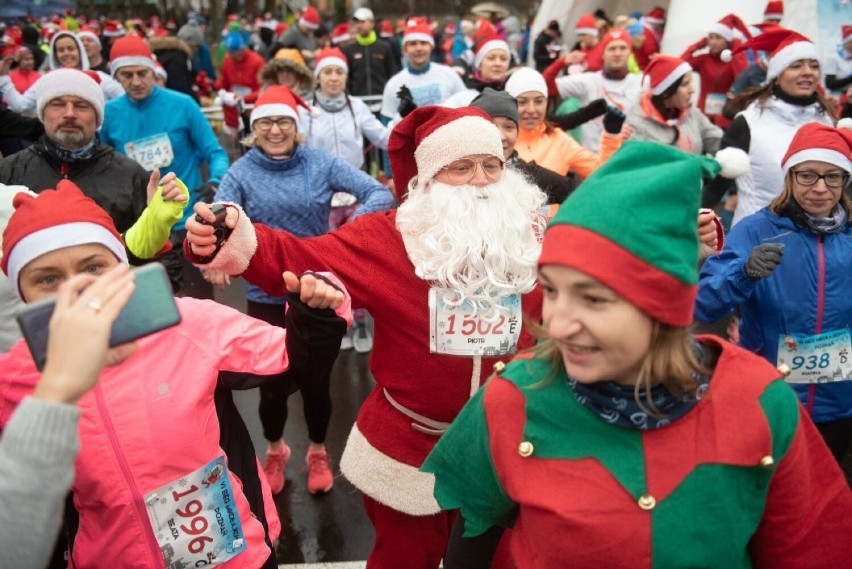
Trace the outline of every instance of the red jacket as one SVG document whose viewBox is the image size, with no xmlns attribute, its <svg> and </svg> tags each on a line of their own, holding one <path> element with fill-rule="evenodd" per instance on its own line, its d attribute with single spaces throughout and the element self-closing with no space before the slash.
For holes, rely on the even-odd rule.
<svg viewBox="0 0 852 569">
<path fill-rule="evenodd" d="M 718 113 L 707 112 L 706 104 L 708 93 L 716 96 L 725 97 L 735 79 L 748 65 L 745 53 L 738 54 L 729 62 L 722 61 L 719 53 L 713 53 L 709 52 L 694 56 L 693 53 L 706 45 L 706 38 L 688 47 L 679 57 L 687 62 L 700 77 L 700 91 L 697 106 L 712 121 L 720 127 L 725 128 L 730 125 L 730 121 Z"/>
<path fill-rule="evenodd" d="M 229 54 L 225 55 L 220 72 L 220 77 L 216 84 L 216 88 L 236 93 L 246 99 L 249 94 L 256 98 L 257 92 L 261 86 L 259 75 L 261 70 L 265 64 L 263 57 L 250 50 L 245 50 L 242 62 L 236 62 Z"/>
</svg>

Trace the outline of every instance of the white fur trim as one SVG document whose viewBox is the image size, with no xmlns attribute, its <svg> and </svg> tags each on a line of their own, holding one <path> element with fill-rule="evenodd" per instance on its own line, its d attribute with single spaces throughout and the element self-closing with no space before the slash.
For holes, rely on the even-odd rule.
<svg viewBox="0 0 852 569">
<path fill-rule="evenodd" d="M 96 34 L 90 31 L 80 31 L 76 33 L 78 37 L 82 38 L 83 36 L 88 37 L 94 40 L 100 49 L 102 45 L 100 39 Z"/>
<path fill-rule="evenodd" d="M 317 63 L 315 68 L 314 73 L 315 78 L 319 76 L 320 72 L 326 67 L 334 65 L 341 67 L 348 74 L 348 65 L 346 61 L 338 57 L 324 57 Z"/>
<path fill-rule="evenodd" d="M 121 67 L 135 66 L 142 66 L 150 68 L 152 71 L 156 72 L 156 66 L 154 60 L 145 56 L 127 56 L 123 57 L 119 57 L 111 61 L 109 65 L 110 73 L 113 77 Z"/>
<path fill-rule="evenodd" d="M 247 269 L 253 256 L 257 249 L 257 235 L 251 221 L 239 204 L 228 202 L 216 202 L 236 208 L 240 214 L 236 225 L 218 253 L 211 262 L 205 265 L 196 265 L 203 269 L 221 270 L 231 275 L 240 275 Z"/>
<path fill-rule="evenodd" d="M 597 37 L 598 35 L 598 28 L 575 28 L 575 35 L 589 35 Z"/>
<path fill-rule="evenodd" d="M 405 514 L 416 516 L 425 516 L 437 514 L 442 510 L 434 497 L 434 474 L 422 472 L 416 467 L 398 461 L 376 449 L 359 430 L 356 422 L 352 429 L 339 464 L 342 474 L 360 491 L 381 503 Z"/>
<path fill-rule="evenodd" d="M 708 29 L 708 34 L 716 34 L 724 38 L 727 42 L 731 42 L 733 38 L 733 30 L 725 25 L 718 22 L 714 22 Z"/>
<path fill-rule="evenodd" d="M 491 40 L 482 45 L 475 55 L 474 62 L 474 68 L 478 69 L 484 58 L 489 52 L 500 49 L 509 54 L 511 53 L 508 43 L 502 40 L 494 39 L 496 40 Z"/>
<path fill-rule="evenodd" d="M 659 83 L 654 87 L 653 87 L 651 91 L 653 95 L 659 95 L 664 92 L 681 77 L 692 70 L 691 66 L 686 62 L 682 62 Z"/>
<path fill-rule="evenodd" d="M 435 45 L 433 35 L 429 34 L 416 32 L 412 32 L 410 33 L 406 33 L 403 38 L 403 45 L 408 42 L 413 41 L 423 41 L 429 43 L 433 48 Z"/>
<path fill-rule="evenodd" d="M 819 161 L 837 166 L 848 172 L 852 171 L 849 157 L 835 150 L 824 148 L 807 148 L 794 154 L 787 159 L 783 166 L 785 176 L 790 168 L 806 161 Z"/>
<path fill-rule="evenodd" d="M 310 22 L 310 21 L 303 19 L 305 18 L 301 18 L 297 21 L 303 26 L 311 30 L 315 30 L 319 28 L 319 23 Z"/>
<path fill-rule="evenodd" d="M 20 294 L 18 287 L 18 279 L 20 271 L 29 263 L 44 254 L 67 247 L 94 243 L 103 245 L 113 253 L 119 261 L 124 263 L 128 262 L 125 246 L 115 235 L 104 227 L 96 223 L 80 221 L 51 226 L 31 233 L 18 241 L 9 254 L 7 268 L 7 274 L 9 281 L 13 283 Z"/>
<path fill-rule="evenodd" d="M 801 41 L 790 44 L 771 56 L 767 69 L 767 82 L 776 78 L 789 66 L 796 61 L 805 59 L 821 61 L 821 57 L 816 45 L 808 41 Z"/>
<path fill-rule="evenodd" d="M 852 118 L 843 118 L 838 121 L 836 125 L 836 128 L 843 128 L 852 130 Z"/>
<path fill-rule="evenodd" d="M 643 16 L 642 20 L 647 23 L 652 24 L 664 24 L 666 20 L 659 18 L 647 16 Z"/>
<path fill-rule="evenodd" d="M 99 128 L 103 124 L 105 100 L 103 89 L 97 82 L 85 73 L 75 69 L 58 69 L 45 74 L 39 81 L 37 105 L 37 116 L 43 123 L 43 112 L 45 107 L 51 100 L 65 96 L 74 96 L 89 102 L 96 112 L 96 123 Z"/>
<path fill-rule="evenodd" d="M 266 104 L 259 106 L 255 106 L 250 116 L 250 124 L 251 126 L 257 119 L 274 116 L 282 116 L 292 118 L 296 123 L 297 129 L 299 126 L 299 118 L 298 114 L 294 108 L 282 103 L 280 104 Z"/>
<path fill-rule="evenodd" d="M 775 19 L 779 20 L 783 19 L 783 13 L 770 12 L 766 12 L 764 15 L 764 19 Z"/>
<path fill-rule="evenodd" d="M 456 160 L 477 154 L 493 155 L 503 160 L 503 153 L 501 139 L 498 129 L 492 122 L 477 116 L 466 116 L 439 127 L 426 137 L 415 150 L 414 155 L 417 166 L 417 178 L 428 183 L 441 169 Z M 461 145 L 458 141 L 465 141 Z"/>
<path fill-rule="evenodd" d="M 750 160 L 748 154 L 741 149 L 734 147 L 728 147 L 718 151 L 714 157 L 721 167 L 720 175 L 726 178 L 732 179 L 740 176 L 748 172 L 750 168 Z"/>
</svg>

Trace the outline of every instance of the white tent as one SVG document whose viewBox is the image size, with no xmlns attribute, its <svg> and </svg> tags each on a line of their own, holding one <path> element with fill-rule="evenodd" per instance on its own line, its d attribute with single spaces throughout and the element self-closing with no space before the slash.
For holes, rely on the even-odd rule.
<svg viewBox="0 0 852 569">
<path fill-rule="evenodd" d="M 577 19 L 583 14 L 593 12 L 599 8 L 604 9 L 610 18 L 636 10 L 645 13 L 656 5 L 667 9 L 667 22 L 663 38 L 662 53 L 679 55 L 685 47 L 706 35 L 708 25 L 729 13 L 735 13 L 747 23 L 761 22 L 767 0 L 543 0 L 532 26 L 530 38 L 534 40 L 551 19 L 559 21 L 566 47 L 574 45 L 573 29 Z M 824 54 L 834 53 L 840 40 L 840 27 L 844 24 L 852 24 L 852 0 L 784 0 L 785 15 L 782 25 L 798 31 L 813 40 Z"/>
</svg>

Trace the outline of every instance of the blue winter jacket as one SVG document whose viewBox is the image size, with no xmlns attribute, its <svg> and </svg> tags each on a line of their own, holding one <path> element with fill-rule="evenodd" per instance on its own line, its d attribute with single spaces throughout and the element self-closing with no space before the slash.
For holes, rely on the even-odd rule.
<svg viewBox="0 0 852 569">
<path fill-rule="evenodd" d="M 343 160 L 324 151 L 297 145 L 291 157 L 285 160 L 272 160 L 257 148 L 253 148 L 233 164 L 224 177 L 217 191 L 215 200 L 239 203 L 252 221 L 262 223 L 276 229 L 283 229 L 299 237 L 319 236 L 328 232 L 331 199 L 335 192 L 344 192 L 354 195 L 360 203 L 354 215 L 390 209 L 394 202 L 392 194 L 376 180 Z M 248 300 L 265 303 L 283 303 L 283 298 L 268 297 L 259 287 L 249 284 L 246 289 Z"/>
<path fill-rule="evenodd" d="M 850 328 L 852 319 L 852 221 L 839 233 L 820 235 L 796 226 L 789 217 L 779 216 L 764 208 L 734 226 L 721 253 L 708 259 L 702 267 L 695 312 L 696 319 L 705 322 L 716 321 L 739 306 L 741 316 L 740 345 L 765 357 L 771 364 L 776 364 L 779 339 L 780 335 L 806 336 Z M 802 403 L 817 423 L 852 417 L 852 380 L 823 384 L 792 384 Z M 745 263 L 752 248 L 761 243 L 784 243 L 782 262 L 768 278 L 756 281 L 748 277 L 745 271 Z"/>
<path fill-rule="evenodd" d="M 199 168 L 202 163 L 208 164 L 210 182 L 218 184 L 228 168 L 229 162 L 226 152 L 219 143 L 209 123 L 192 97 L 176 91 L 155 86 L 151 94 L 142 101 L 135 101 L 124 95 L 107 103 L 103 125 L 100 132 L 101 140 L 123 154 L 128 155 L 127 145 L 154 136 L 164 134 L 168 136 L 174 157 L 172 163 L 159 170 L 162 176 L 174 171 L 190 190 L 190 201 L 183 218 L 173 229 L 182 230 L 187 217 L 194 214 L 192 206 L 196 200 L 195 192 L 203 183 Z"/>
</svg>

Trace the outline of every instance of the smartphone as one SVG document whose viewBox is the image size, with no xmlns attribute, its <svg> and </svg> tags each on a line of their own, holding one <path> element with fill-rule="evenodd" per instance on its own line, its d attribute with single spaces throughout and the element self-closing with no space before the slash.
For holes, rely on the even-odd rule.
<svg viewBox="0 0 852 569">
<path fill-rule="evenodd" d="M 114 322 L 110 335 L 109 346 L 114 347 L 146 336 L 178 324 L 181 320 L 173 295 L 171 285 L 164 268 L 158 263 L 151 263 L 134 270 L 135 289 L 131 297 Z M 46 361 L 49 327 L 49 323 L 55 307 L 55 299 L 51 298 L 25 305 L 15 316 L 38 370 L 42 370 Z"/>
</svg>

